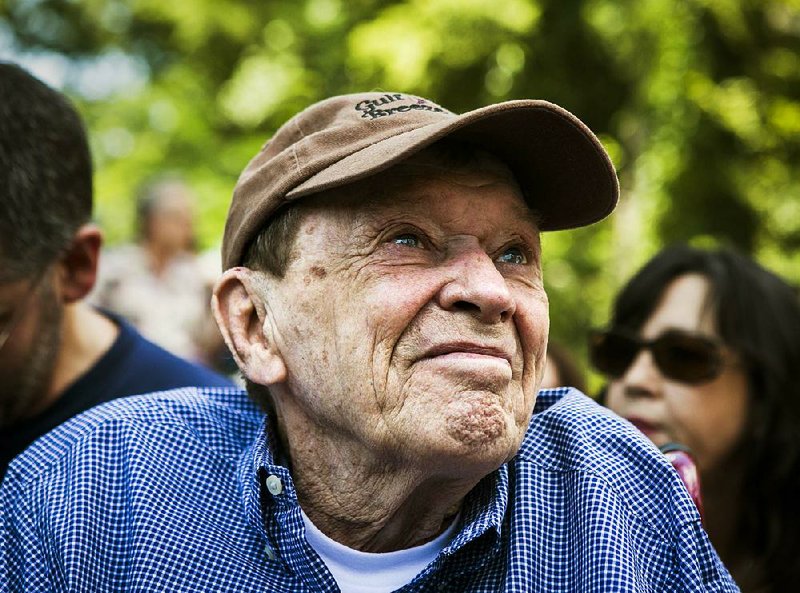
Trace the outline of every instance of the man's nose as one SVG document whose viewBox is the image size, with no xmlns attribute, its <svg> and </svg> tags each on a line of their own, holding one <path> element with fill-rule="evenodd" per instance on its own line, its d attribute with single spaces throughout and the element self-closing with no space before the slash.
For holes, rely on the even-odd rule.
<svg viewBox="0 0 800 593">
<path fill-rule="evenodd" d="M 453 277 L 439 291 L 439 304 L 443 309 L 453 311 L 467 311 L 486 323 L 496 323 L 506 321 L 515 313 L 516 305 L 506 280 L 498 270 L 493 260 L 480 248 L 468 250 L 450 258 L 449 265 Z"/>
</svg>

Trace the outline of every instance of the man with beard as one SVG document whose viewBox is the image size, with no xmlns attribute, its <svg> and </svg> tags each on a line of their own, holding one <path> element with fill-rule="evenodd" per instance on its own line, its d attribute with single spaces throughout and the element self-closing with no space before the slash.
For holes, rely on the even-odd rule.
<svg viewBox="0 0 800 593">
<path fill-rule="evenodd" d="M 213 309 L 222 333 L 248 383 L 249 393 L 190 389 L 108 403 L 60 428 L 15 460 L 0 494 L 0 587 L 20 592 L 45 590 L 242 591 L 354 593 L 423 592 L 732 592 L 737 590 L 703 532 L 698 512 L 666 459 L 631 426 L 569 387 L 537 393 L 544 372 L 549 319 L 541 265 L 540 231 L 587 225 L 608 215 L 618 199 L 616 172 L 597 138 L 574 116 L 547 101 L 510 101 L 457 115 L 419 96 L 363 93 L 330 98 L 307 108 L 281 127 L 244 170 L 234 191 L 222 247 L 224 272 L 214 289 Z"/>
<path fill-rule="evenodd" d="M 92 166 L 85 130 L 77 113 L 64 97 L 13 64 L 0 62 L 0 193 L 3 199 L 0 220 L 0 480 L 10 460 L 41 435 L 77 413 L 116 397 L 188 385 L 230 386 L 229 381 L 209 371 L 172 356 L 141 337 L 120 318 L 98 311 L 82 301 L 94 284 L 103 235 L 90 221 L 92 208 Z"/>
</svg>

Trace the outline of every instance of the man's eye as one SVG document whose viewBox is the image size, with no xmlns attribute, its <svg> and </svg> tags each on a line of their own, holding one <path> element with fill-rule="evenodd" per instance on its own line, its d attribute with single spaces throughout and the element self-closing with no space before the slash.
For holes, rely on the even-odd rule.
<svg viewBox="0 0 800 593">
<path fill-rule="evenodd" d="M 514 247 L 512 247 L 505 250 L 497 259 L 498 262 L 519 265 L 527 264 L 527 258 L 521 249 Z"/>
<path fill-rule="evenodd" d="M 410 233 L 404 233 L 392 239 L 393 243 L 414 248 L 422 248 L 423 246 L 421 239 L 417 235 Z"/>
</svg>

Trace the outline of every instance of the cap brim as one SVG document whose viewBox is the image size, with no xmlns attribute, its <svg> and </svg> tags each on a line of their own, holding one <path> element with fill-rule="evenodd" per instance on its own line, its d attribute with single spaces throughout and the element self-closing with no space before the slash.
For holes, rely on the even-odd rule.
<svg viewBox="0 0 800 593">
<path fill-rule="evenodd" d="M 602 219 L 615 208 L 619 192 L 618 182 L 613 166 L 601 144 L 590 130 L 569 112 L 549 102 L 534 100 L 521 100 L 496 104 L 390 137 L 356 152 L 327 167 L 286 194 L 287 201 L 357 181 L 386 169 L 442 138 L 451 137 L 469 142 L 495 155 L 510 167 L 525 195 L 531 209 L 539 214 L 542 230 L 559 230 L 587 225 Z"/>
</svg>

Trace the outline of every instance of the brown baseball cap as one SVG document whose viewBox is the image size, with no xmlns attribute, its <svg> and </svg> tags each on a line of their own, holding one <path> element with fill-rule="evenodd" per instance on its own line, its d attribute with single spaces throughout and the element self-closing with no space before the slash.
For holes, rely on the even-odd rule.
<svg viewBox="0 0 800 593">
<path fill-rule="evenodd" d="M 285 123 L 250 162 L 237 181 L 227 219 L 222 246 L 223 270 L 239 265 L 249 244 L 279 208 L 289 202 L 314 193 L 348 184 L 383 171 L 445 137 L 462 140 L 493 154 L 509 166 L 531 207 L 540 217 L 542 230 L 559 230 L 587 225 L 602 219 L 612 211 L 618 199 L 619 187 L 613 165 L 598 139 L 579 119 L 559 106 L 540 100 L 514 100 L 488 106 L 458 115 L 424 98 L 400 93 L 367 92 L 333 97 L 312 105 Z"/>
</svg>

